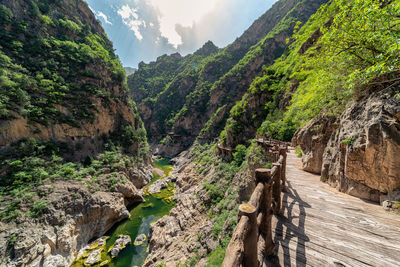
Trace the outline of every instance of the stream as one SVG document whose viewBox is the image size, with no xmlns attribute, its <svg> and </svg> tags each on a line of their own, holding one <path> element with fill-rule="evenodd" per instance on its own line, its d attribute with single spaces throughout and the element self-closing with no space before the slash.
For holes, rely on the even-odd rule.
<svg viewBox="0 0 400 267">
<path fill-rule="evenodd" d="M 71 267 L 96 266 L 125 267 L 132 266 L 142 266 L 149 253 L 149 248 L 148 237 L 151 225 L 163 216 L 169 214 L 169 211 L 176 205 L 172 198 L 174 194 L 174 184 L 169 182 L 167 188 L 161 190 L 159 193 L 149 194 L 147 190 L 150 185 L 159 179 L 168 177 L 173 168 L 168 159 L 154 159 L 154 167 L 162 170 L 166 174 L 162 177 L 153 172 L 153 178 L 151 182 L 143 188 L 143 193 L 144 202 L 137 204 L 130 208 L 131 217 L 118 223 L 105 234 L 107 238 L 104 246 L 99 242 L 95 241 L 88 246 L 91 248 L 84 252 L 84 254 L 73 262 Z M 131 243 L 121 250 L 117 257 L 112 258 L 109 251 L 114 245 L 120 235 L 128 235 L 131 239 Z M 101 248 L 101 260 L 92 265 L 85 264 L 85 261 L 90 253 Z M 145 237 L 144 243 L 134 244 L 136 239 L 140 235 Z"/>
</svg>

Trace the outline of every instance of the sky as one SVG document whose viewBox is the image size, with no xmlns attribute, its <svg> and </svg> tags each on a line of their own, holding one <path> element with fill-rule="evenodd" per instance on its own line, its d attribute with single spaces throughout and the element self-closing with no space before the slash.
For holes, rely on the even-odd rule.
<svg viewBox="0 0 400 267">
<path fill-rule="evenodd" d="M 231 43 L 238 37 L 277 0 L 86 0 L 92 10 L 100 21 L 108 36 L 111 40 L 124 67 L 132 67 L 137 68 L 138 63 L 142 61 L 147 63 L 155 60 L 160 55 L 178 52 L 184 55 L 194 52 L 209 40 L 221 48 Z"/>
</svg>

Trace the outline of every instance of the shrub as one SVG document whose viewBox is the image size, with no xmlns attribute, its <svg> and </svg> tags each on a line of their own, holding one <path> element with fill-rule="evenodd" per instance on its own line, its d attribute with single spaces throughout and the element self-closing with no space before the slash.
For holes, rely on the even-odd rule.
<svg viewBox="0 0 400 267">
<path fill-rule="evenodd" d="M 18 198 L 13 200 L 11 200 L 13 201 L 2 210 L 0 212 L 0 219 L 5 222 L 9 222 L 15 220 L 19 215 L 19 206 L 21 201 L 22 200 Z"/>
<path fill-rule="evenodd" d="M 301 158 L 303 154 L 303 152 L 300 146 L 298 146 L 300 145 L 296 146 L 295 151 L 295 155 L 296 153 L 297 157 Z"/>
<path fill-rule="evenodd" d="M 14 233 L 10 235 L 7 239 L 7 249 L 9 249 L 13 248 L 16 243 L 18 240 L 18 236 Z"/>
<path fill-rule="evenodd" d="M 221 247 L 223 246 L 218 246 L 215 250 L 210 253 L 207 258 L 207 264 L 204 266 L 207 267 L 221 266 L 224 258 L 225 256 L 225 248 Z"/>
<path fill-rule="evenodd" d="M 13 15 L 12 11 L 4 5 L 2 4 L 0 4 L 0 23 L 3 24 L 10 23 L 12 21 Z"/>
<path fill-rule="evenodd" d="M 355 137 L 349 137 L 345 138 L 343 141 L 342 139 L 342 143 L 347 145 L 350 146 L 348 145 L 353 145 L 353 144 L 356 139 Z"/>
<path fill-rule="evenodd" d="M 233 153 L 233 159 L 236 165 L 236 166 L 240 166 L 243 162 L 245 160 L 246 154 L 246 147 L 243 145 L 239 144 L 236 148 L 236 152 Z"/>
<path fill-rule="evenodd" d="M 35 202 L 31 208 L 30 207 L 30 211 L 28 215 L 32 217 L 36 217 L 42 214 L 46 208 L 48 206 L 49 202 L 45 200 L 40 199 L 36 201 Z"/>
</svg>

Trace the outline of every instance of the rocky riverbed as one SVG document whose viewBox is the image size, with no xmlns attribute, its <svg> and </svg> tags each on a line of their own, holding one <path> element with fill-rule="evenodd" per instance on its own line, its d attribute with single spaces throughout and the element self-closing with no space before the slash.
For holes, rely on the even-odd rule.
<svg viewBox="0 0 400 267">
<path fill-rule="evenodd" d="M 162 159 L 156 159 L 154 162 L 155 168 L 153 171 L 153 178 L 149 184 L 144 187 L 141 191 L 144 201 L 131 207 L 129 214 L 129 218 L 122 221 L 113 227 L 105 236 L 102 240 L 106 240 L 104 245 L 99 245 L 99 240 L 96 240 L 77 253 L 75 260 L 72 265 L 74 267 L 80 267 L 94 264 L 94 266 L 103 265 L 120 267 L 129 266 L 142 266 L 149 252 L 149 233 L 151 225 L 155 223 L 158 219 L 167 214 L 176 205 L 173 199 L 174 191 L 174 185 L 168 177 L 172 169 L 168 160 Z"/>
</svg>

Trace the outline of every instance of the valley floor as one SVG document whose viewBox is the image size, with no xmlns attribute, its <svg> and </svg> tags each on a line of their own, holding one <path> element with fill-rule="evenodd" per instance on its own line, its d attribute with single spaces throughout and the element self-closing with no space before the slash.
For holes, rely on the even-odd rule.
<svg viewBox="0 0 400 267">
<path fill-rule="evenodd" d="M 273 218 L 273 235 L 275 239 L 277 258 L 266 260 L 263 266 L 379 266 L 400 266 L 400 216 L 383 210 L 380 206 L 339 192 L 320 181 L 318 176 L 302 171 L 300 159 L 292 152 L 287 157 L 287 175 L 288 183 L 287 192 L 283 194 L 282 212 L 280 216 Z"/>
</svg>

